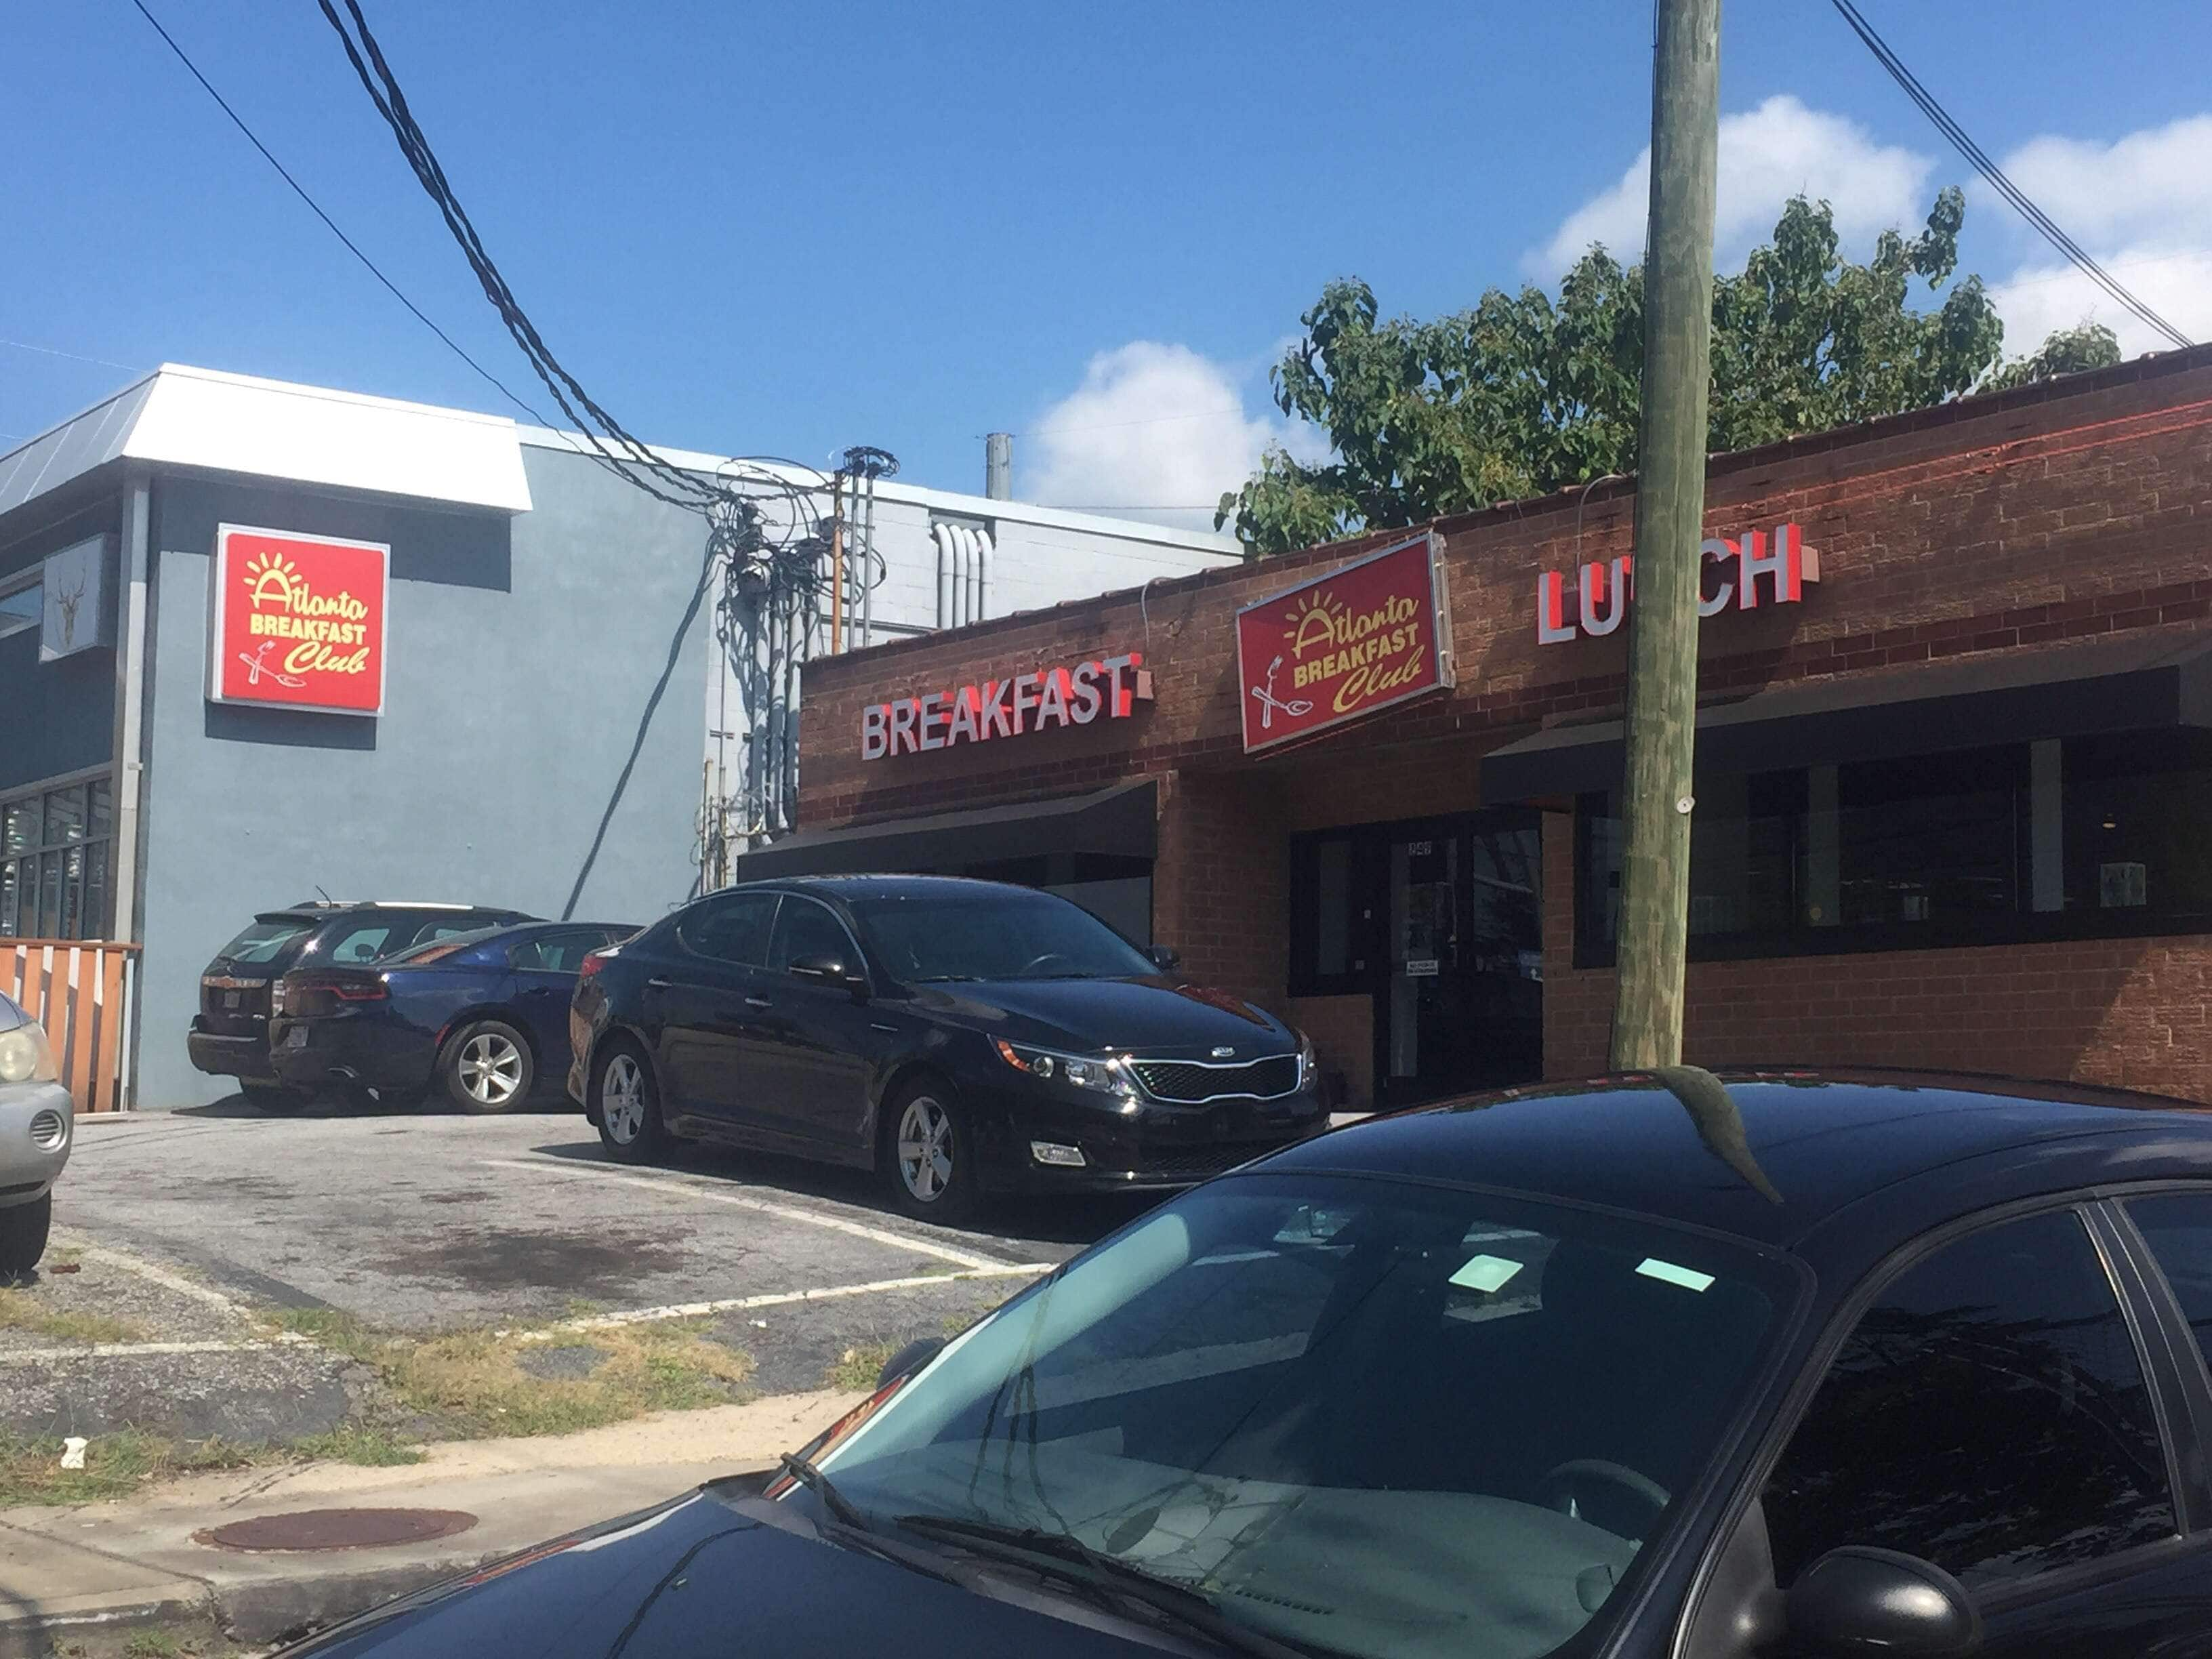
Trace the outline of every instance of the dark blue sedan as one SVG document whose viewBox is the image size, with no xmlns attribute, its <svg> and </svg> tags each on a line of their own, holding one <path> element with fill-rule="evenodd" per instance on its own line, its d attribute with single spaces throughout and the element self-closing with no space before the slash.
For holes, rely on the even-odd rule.
<svg viewBox="0 0 2212 1659">
<path fill-rule="evenodd" d="M 495 1114 L 522 1104 L 543 1085 L 557 1086 L 570 1066 L 568 1010 L 584 957 L 631 935 L 635 927 L 607 923 L 532 922 L 445 938 L 377 963 L 353 966 L 320 965 L 285 974 L 272 991 L 270 1040 L 276 1078 L 295 1100 L 329 1088 L 369 1091 L 380 1099 L 411 1098 L 439 1088 L 463 1111 Z"/>
</svg>

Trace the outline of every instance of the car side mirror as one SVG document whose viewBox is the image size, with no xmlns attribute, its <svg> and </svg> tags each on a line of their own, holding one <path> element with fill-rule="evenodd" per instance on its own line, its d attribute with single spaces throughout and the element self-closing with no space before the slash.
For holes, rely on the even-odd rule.
<svg viewBox="0 0 2212 1659">
<path fill-rule="evenodd" d="M 1842 1659 L 1948 1659 L 1972 1653 L 1982 1641 L 1982 1622 L 1967 1591 L 1952 1574 L 1919 1558 L 1873 1547 L 1845 1546 L 1826 1553 L 1804 1571 L 1784 1596 L 1784 1617 L 1790 1640 L 1805 1652 Z"/>
<path fill-rule="evenodd" d="M 1155 965 L 1164 972 L 1173 972 L 1180 967 L 1182 960 L 1179 951 L 1170 946 L 1155 945 L 1148 948 L 1146 954 Z"/>
<path fill-rule="evenodd" d="M 925 1337 L 915 1340 L 898 1351 L 884 1364 L 878 1375 L 876 1386 L 878 1392 L 921 1370 L 947 1345 L 942 1337 Z"/>
<path fill-rule="evenodd" d="M 793 976 L 834 988 L 841 987 L 859 994 L 865 994 L 870 984 L 865 971 L 848 965 L 842 957 L 827 953 L 795 957 L 788 965 L 787 971 Z"/>
</svg>

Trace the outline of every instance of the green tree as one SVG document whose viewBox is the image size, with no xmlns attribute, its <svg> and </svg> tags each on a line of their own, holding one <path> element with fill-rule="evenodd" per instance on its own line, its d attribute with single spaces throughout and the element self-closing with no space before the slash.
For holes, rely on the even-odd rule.
<svg viewBox="0 0 2212 1659">
<path fill-rule="evenodd" d="M 1563 489 L 1636 467 L 1643 319 L 1643 274 L 1595 246 L 1562 278 L 1557 299 L 1534 286 L 1486 292 L 1474 307 L 1429 322 L 1381 319 L 1373 290 L 1358 279 L 1332 283 L 1301 319 L 1305 333 L 1270 374 L 1277 406 L 1328 433 L 1330 459 L 1310 465 L 1274 447 L 1242 489 L 1220 498 L 1216 526 L 1232 520 L 1249 553 L 1267 554 L 1314 544 L 1361 527 L 1393 527 Z M 1865 264 L 1841 259 L 1829 204 L 1796 197 L 1786 204 L 1771 242 L 1752 252 L 1741 275 L 1716 277 L 1709 449 L 1732 450 L 1923 406 L 1992 385 L 2011 385 L 2118 360 L 2111 332 L 2094 325 L 2056 334 L 2033 356 L 2002 367 L 2002 326 L 1978 276 L 1959 281 L 1932 311 L 1910 307 L 1915 283 L 1939 291 L 1954 271 L 1964 198 L 1944 190 L 1916 238 L 1885 232 Z"/>
</svg>

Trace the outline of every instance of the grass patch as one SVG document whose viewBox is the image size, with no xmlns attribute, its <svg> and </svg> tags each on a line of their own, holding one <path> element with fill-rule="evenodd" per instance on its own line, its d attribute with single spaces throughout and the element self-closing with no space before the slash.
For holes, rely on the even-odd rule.
<svg viewBox="0 0 2212 1659">
<path fill-rule="evenodd" d="M 846 1391 L 873 1392 L 884 1366 L 890 1361 L 895 1351 L 890 1343 L 870 1343 L 848 1348 L 826 1370 L 824 1381 L 828 1388 Z"/>
<path fill-rule="evenodd" d="M 0 1289 L 0 1328 L 15 1330 L 58 1340 L 90 1344 L 129 1342 L 145 1340 L 145 1332 L 126 1322 L 100 1315 L 58 1310 L 45 1305 L 35 1297 L 21 1291 Z"/>
<path fill-rule="evenodd" d="M 750 1356 L 707 1340 L 702 1321 L 653 1322 L 563 1335 L 564 1343 L 594 1348 L 605 1357 L 587 1377 L 544 1379 L 521 1368 L 520 1359 L 545 1345 L 533 1333 L 513 1330 L 461 1332 L 421 1337 L 378 1332 L 337 1310 L 283 1310 L 274 1316 L 279 1327 L 359 1361 L 377 1371 L 400 1406 L 434 1420 L 443 1432 L 459 1437 L 531 1436 L 579 1431 L 660 1410 L 696 1408 L 745 1397 L 742 1386 L 752 1368 Z"/>
<path fill-rule="evenodd" d="M 326 1432 L 307 1437 L 290 1442 L 288 1449 L 292 1455 L 307 1460 L 335 1462 L 368 1467 L 387 1467 L 414 1464 L 425 1461 L 424 1451 L 383 1429 L 349 1424 Z"/>
<path fill-rule="evenodd" d="M 174 1442 L 136 1429 L 90 1437 L 83 1470 L 63 1470 L 59 1466 L 62 1450 L 59 1438 L 0 1432 L 0 1507 L 24 1504 L 72 1504 L 128 1495 L 149 1480 L 246 1467 L 281 1455 L 270 1449 L 245 1447 L 221 1441 Z"/>
<path fill-rule="evenodd" d="M 133 1633 L 125 1644 L 124 1651 L 128 1659 L 182 1659 L 190 1651 L 182 1641 L 172 1633 L 158 1629 Z"/>
</svg>

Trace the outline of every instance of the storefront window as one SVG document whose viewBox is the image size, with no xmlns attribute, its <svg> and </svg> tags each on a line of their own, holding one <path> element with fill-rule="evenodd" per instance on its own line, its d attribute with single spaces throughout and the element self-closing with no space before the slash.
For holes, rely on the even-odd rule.
<svg viewBox="0 0 2212 1659">
<path fill-rule="evenodd" d="M 1689 927 L 1693 956 L 1726 957 L 1976 944 L 2212 927 L 2212 733 L 2189 730 L 2024 744 L 1957 753 L 1700 781 L 1692 830 Z M 1615 796 L 1582 799 L 1576 827 L 1577 959 L 1592 965 L 1609 961 L 1618 931 L 1622 836 Z"/>
<path fill-rule="evenodd" d="M 0 803 L 0 937 L 72 939 L 101 938 L 110 921 L 107 881 L 113 822 L 112 786 L 103 777 L 60 789 L 44 790 Z"/>
</svg>

